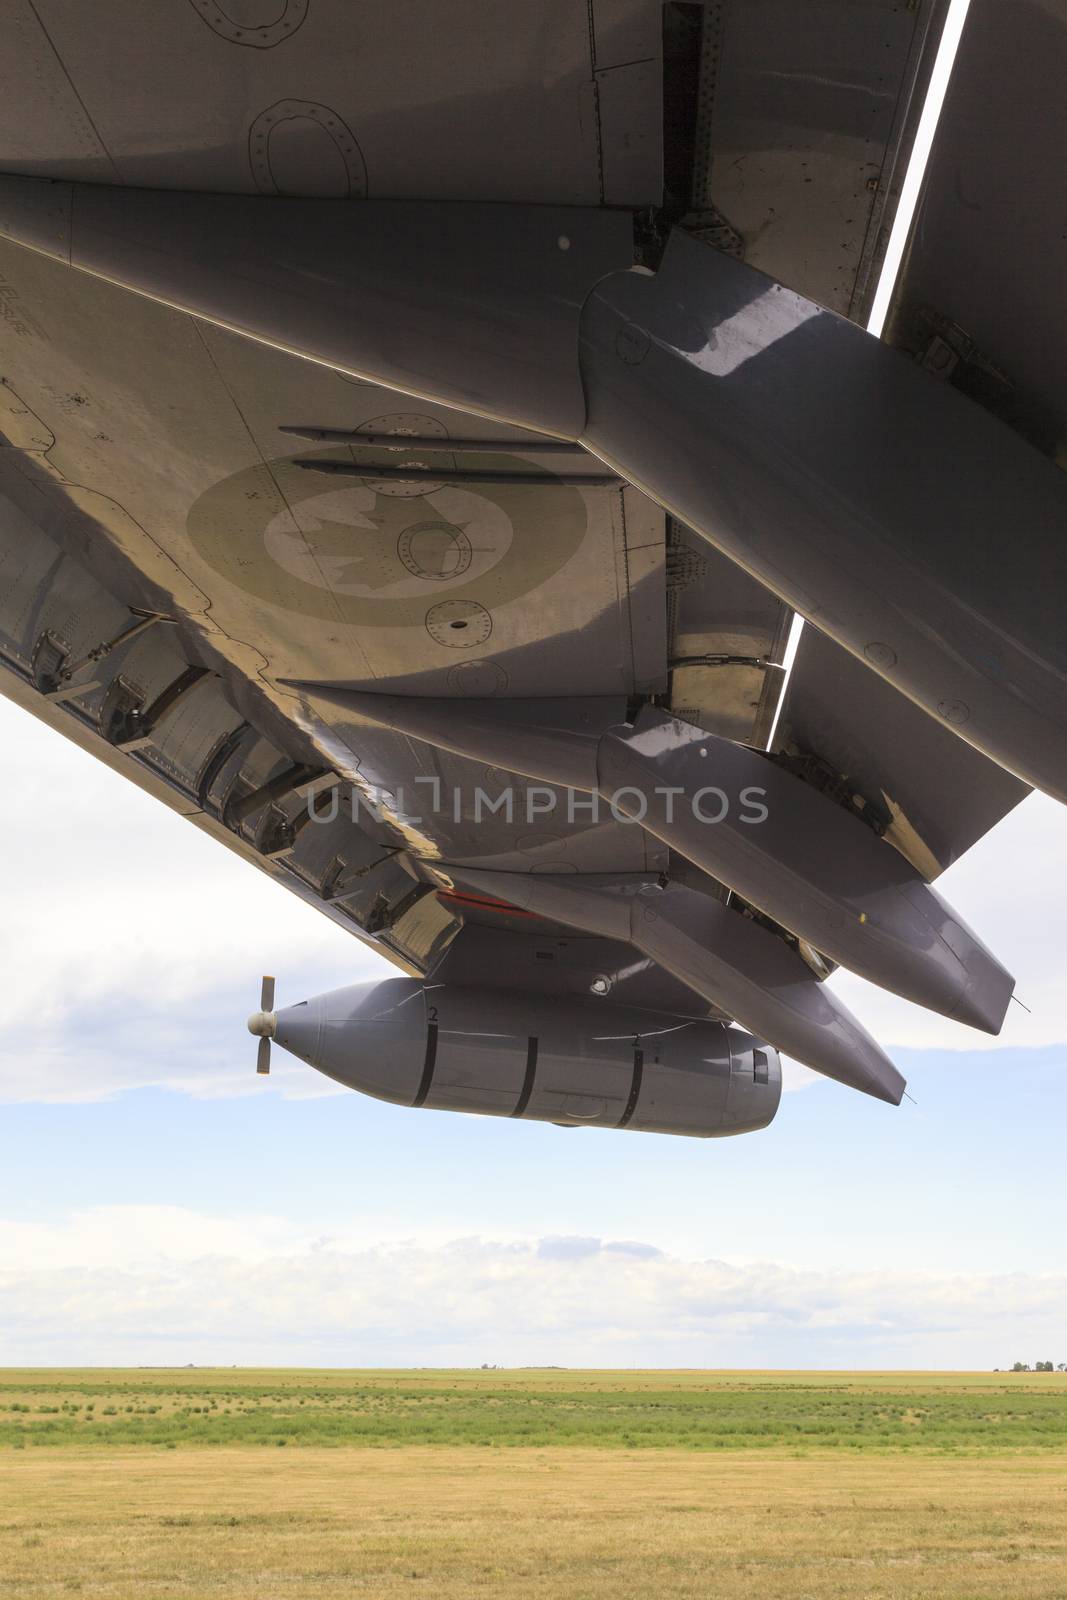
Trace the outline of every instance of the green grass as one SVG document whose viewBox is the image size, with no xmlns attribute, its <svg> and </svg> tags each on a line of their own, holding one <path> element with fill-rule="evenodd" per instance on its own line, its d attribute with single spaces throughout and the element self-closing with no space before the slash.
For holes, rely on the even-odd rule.
<svg viewBox="0 0 1067 1600">
<path fill-rule="evenodd" d="M 1017 1450 L 1067 1449 L 1067 1375 L 1055 1374 L 778 1373 L 497 1371 L 296 1372 L 213 1369 L 152 1370 L 0 1371 L 0 1448 L 84 1446 L 408 1446 L 667 1448 L 707 1451 L 765 1449 L 988 1454 Z"/>
</svg>

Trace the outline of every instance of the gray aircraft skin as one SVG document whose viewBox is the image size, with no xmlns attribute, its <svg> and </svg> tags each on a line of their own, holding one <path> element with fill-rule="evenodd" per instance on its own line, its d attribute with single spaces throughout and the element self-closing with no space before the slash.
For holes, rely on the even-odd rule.
<svg viewBox="0 0 1067 1600">
<path fill-rule="evenodd" d="M 276 1009 L 271 979 L 249 1024 L 267 1072 L 272 1041 L 337 1081 L 401 1105 L 708 1138 L 760 1129 L 778 1110 L 782 1055 L 893 1105 L 905 1079 L 825 982 L 839 964 L 916 1004 L 995 1035 L 1016 981 L 932 885 L 1034 786 L 1067 800 L 1067 425 L 1067 331 L 1058 302 L 1067 264 L 1050 205 L 1006 247 L 974 219 L 1022 194 L 1036 163 L 1027 104 L 1049 102 L 1050 62 L 1067 63 L 1067 14 L 1057 0 L 1027 0 L 1006 54 L 995 0 L 973 0 L 913 234 L 882 340 L 865 331 L 947 5 L 841 7 L 832 0 L 543 0 L 508 8 L 486 0 L 176 0 L 165 9 L 119 0 L 102 17 L 76 0 L 1 0 L 6 65 L 0 133 L 0 689 L 391 959 L 403 975 Z M 1040 171 L 1061 170 L 1067 129 L 1042 123 Z M 1014 93 L 987 93 L 1009 58 Z"/>
</svg>

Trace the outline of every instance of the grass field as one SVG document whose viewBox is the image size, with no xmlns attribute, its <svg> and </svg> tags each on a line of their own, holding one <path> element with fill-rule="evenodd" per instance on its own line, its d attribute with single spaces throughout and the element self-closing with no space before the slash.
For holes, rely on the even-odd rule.
<svg viewBox="0 0 1067 1600">
<path fill-rule="evenodd" d="M 211 1369 L 33 1372 L 0 1369 L 0 1447 L 122 1446 L 451 1446 L 738 1449 L 780 1448 L 914 1451 L 1067 1450 L 1067 1374 L 939 1374 L 603 1372 L 557 1370 L 344 1372 Z"/>
<path fill-rule="evenodd" d="M 625 1600 L 638 1597 L 811 1600 L 900 1596 L 912 1600 L 1063 1600 L 1067 1595 L 1067 1379 L 1064 1375 L 609 1372 L 261 1372 L 189 1370 L 0 1372 L 0 1596 L 31 1600 L 74 1593 L 110 1600 L 247 1600 L 424 1594 L 448 1600 L 511 1595 L 540 1600 Z"/>
</svg>

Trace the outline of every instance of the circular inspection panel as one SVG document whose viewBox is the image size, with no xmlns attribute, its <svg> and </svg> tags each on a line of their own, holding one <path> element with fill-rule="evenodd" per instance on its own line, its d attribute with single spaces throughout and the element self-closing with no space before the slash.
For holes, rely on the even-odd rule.
<svg viewBox="0 0 1067 1600">
<path fill-rule="evenodd" d="M 403 466 L 405 458 L 403 452 L 404 436 L 431 437 L 447 440 L 449 436 L 445 425 L 431 416 L 409 413 L 397 413 L 376 417 L 360 425 L 356 432 L 374 435 L 395 435 L 398 449 L 394 456 L 391 444 L 387 458 L 390 468 Z M 377 494 L 391 498 L 415 498 L 438 492 L 448 480 L 415 479 L 408 481 L 388 479 L 379 481 L 368 475 L 366 482 Z M 439 464 L 449 469 L 454 469 L 454 456 L 450 453 L 419 453 L 419 465 L 425 467 Z M 357 445 L 353 452 L 358 463 L 362 458 L 365 450 Z M 382 465 L 381 452 L 377 447 L 374 452 L 377 465 Z"/>
<path fill-rule="evenodd" d="M 616 352 L 622 361 L 628 365 L 637 365 L 643 362 L 647 355 L 651 346 L 651 339 L 647 331 L 631 323 L 626 323 L 616 335 L 615 344 Z"/>
<path fill-rule="evenodd" d="M 497 694 L 509 686 L 509 677 L 504 668 L 492 660 L 464 662 L 448 669 L 447 682 L 450 689 L 460 695 L 482 698 Z M 486 773 L 492 782 L 492 776 L 499 769 L 487 768 Z"/>
<path fill-rule="evenodd" d="M 354 134 L 342 117 L 325 104 L 286 98 L 260 111 L 248 130 L 248 154 L 252 178 L 259 192 L 265 195 L 288 195 L 307 198 L 365 198 L 367 193 L 366 165 Z"/>
<path fill-rule="evenodd" d="M 430 520 L 416 523 L 403 530 L 397 541 L 397 554 L 404 567 L 415 576 L 435 581 L 443 581 L 463 576 L 471 566 L 473 555 L 469 539 L 461 528 L 442 520 Z"/>
<path fill-rule="evenodd" d="M 311 0 L 263 0 L 260 6 L 234 5 L 233 0 L 191 0 L 192 5 L 212 31 L 228 42 L 250 48 L 269 49 L 294 35 L 306 20 Z"/>
<path fill-rule="evenodd" d="M 442 602 L 430 608 L 426 615 L 425 624 L 430 635 L 441 645 L 451 648 L 471 648 L 486 642 L 492 631 L 492 619 L 489 612 L 475 601 L 455 600 Z"/>
</svg>

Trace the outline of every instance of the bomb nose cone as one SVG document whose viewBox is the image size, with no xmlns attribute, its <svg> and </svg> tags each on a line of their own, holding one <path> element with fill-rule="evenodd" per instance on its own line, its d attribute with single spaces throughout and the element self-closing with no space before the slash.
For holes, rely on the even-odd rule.
<svg viewBox="0 0 1067 1600">
<path fill-rule="evenodd" d="M 254 1036 L 262 1038 L 273 1038 L 276 1030 L 276 1017 L 274 1013 L 260 1010 L 251 1014 L 247 1021 L 248 1031 Z"/>
</svg>

